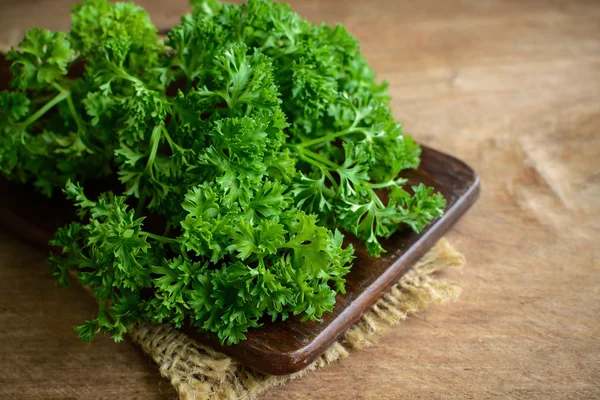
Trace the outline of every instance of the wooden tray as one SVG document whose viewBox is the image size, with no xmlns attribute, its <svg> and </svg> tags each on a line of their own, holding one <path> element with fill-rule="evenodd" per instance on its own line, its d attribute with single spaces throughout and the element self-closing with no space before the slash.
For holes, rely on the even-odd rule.
<svg viewBox="0 0 600 400">
<path fill-rule="evenodd" d="M 279 375 L 292 373 L 301 370 L 317 358 L 351 326 L 380 298 L 384 291 L 396 282 L 437 240 L 441 238 L 475 201 L 479 193 L 479 178 L 473 170 L 460 160 L 423 145 L 420 169 L 404 174 L 411 184 L 422 183 L 434 187 L 447 198 L 447 207 L 444 215 L 419 234 L 406 230 L 383 242 L 383 246 L 388 252 L 378 259 L 368 257 L 365 247 L 355 242 L 356 252 L 355 266 L 347 276 L 346 294 L 336 296 L 336 304 L 333 312 L 324 314 L 321 322 L 300 322 L 298 318 L 291 318 L 283 322 L 266 322 L 262 327 L 250 330 L 246 335 L 248 339 L 237 345 L 224 346 L 191 327 L 183 328 L 185 332 L 199 341 L 207 344 L 260 372 Z M 46 199 L 29 188 L 0 179 L 0 226 L 15 235 L 39 246 L 45 246 L 57 227 L 75 218 L 74 208 L 61 198 Z M 6 63 L 0 61 L 0 90 L 6 88 L 8 80 Z"/>
</svg>

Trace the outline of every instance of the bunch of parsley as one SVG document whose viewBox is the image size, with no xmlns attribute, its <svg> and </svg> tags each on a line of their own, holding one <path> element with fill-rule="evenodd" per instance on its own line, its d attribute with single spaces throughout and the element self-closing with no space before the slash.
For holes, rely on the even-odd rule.
<svg viewBox="0 0 600 400">
<path fill-rule="evenodd" d="M 344 276 L 350 269 L 354 248 L 344 245 L 340 229 L 360 238 L 374 257 L 383 251 L 378 238 L 388 237 L 404 224 L 418 232 L 443 211 L 445 200 L 424 185 L 408 188 L 398 172 L 419 166 L 420 149 L 392 117 L 385 83 L 378 85 L 355 40 L 342 26 L 312 25 L 284 5 L 265 0 L 251 0 L 240 6 L 200 0 L 163 41 L 144 10 L 130 3 L 111 4 L 104 0 L 87 0 L 73 7 L 71 31 L 67 34 L 35 28 L 7 56 L 12 62 L 12 90 L 0 93 L 0 171 L 11 179 L 32 183 L 49 196 L 59 187 L 77 205 L 81 220 L 59 229 L 51 243 L 61 250 L 49 258 L 56 278 L 65 286 L 71 272 L 99 299 L 98 317 L 76 328 L 82 339 L 91 340 L 96 333 L 107 332 L 119 341 L 130 326 L 139 322 L 169 323 L 179 327 L 185 322 L 212 333 L 228 344 L 240 342 L 249 328 L 258 326 L 264 316 L 284 319 L 293 314 L 314 320 L 334 307 L 336 292 L 344 293 Z M 83 189 L 101 177 L 118 179 L 118 190 L 89 198 Z"/>
</svg>

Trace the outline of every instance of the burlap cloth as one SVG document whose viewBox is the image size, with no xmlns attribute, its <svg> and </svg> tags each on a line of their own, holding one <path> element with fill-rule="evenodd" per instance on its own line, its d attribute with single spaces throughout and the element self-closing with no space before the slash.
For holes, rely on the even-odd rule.
<svg viewBox="0 0 600 400">
<path fill-rule="evenodd" d="M 158 365 L 161 374 L 171 382 L 183 400 L 218 399 L 251 399 L 270 388 L 300 377 L 307 372 L 317 370 L 346 357 L 352 352 L 367 347 L 393 326 L 404 320 L 410 315 L 422 310 L 432 303 L 444 303 L 457 300 L 461 290 L 458 285 L 440 277 L 435 273 L 450 267 L 462 267 L 465 263 L 464 257 L 452 247 L 446 239 L 442 239 L 375 304 L 344 336 L 342 340 L 335 343 L 320 357 L 308 367 L 300 372 L 284 376 L 272 376 L 259 373 L 241 365 L 229 357 L 195 341 L 185 334 L 173 328 L 162 325 L 145 325 L 137 327 L 130 332 L 131 337 Z"/>
</svg>

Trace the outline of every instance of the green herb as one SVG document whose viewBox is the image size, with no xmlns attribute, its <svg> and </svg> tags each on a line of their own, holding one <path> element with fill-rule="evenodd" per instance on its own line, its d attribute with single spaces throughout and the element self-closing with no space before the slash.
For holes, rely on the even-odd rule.
<svg viewBox="0 0 600 400">
<path fill-rule="evenodd" d="M 358 236 L 374 257 L 385 251 L 379 242 L 405 225 L 418 232 L 443 212 L 445 200 L 424 185 L 408 188 L 399 171 L 418 167 L 420 148 L 392 117 L 386 85 L 377 83 L 355 40 L 342 26 L 312 25 L 283 4 L 254 0 L 240 6 L 210 1 L 193 1 L 193 10 L 162 41 L 144 10 L 132 4 L 88 0 L 73 7 L 71 31 L 66 35 L 36 28 L 28 32 L 18 48 L 10 51 L 13 90 L 0 93 L 0 171 L 11 179 L 32 183 L 48 196 L 60 188 L 77 205 L 81 220 L 59 229 L 51 243 L 61 250 L 49 258 L 59 283 L 66 285 L 71 272 L 99 299 L 98 317 L 76 328 L 81 338 L 90 341 L 96 333 L 107 332 L 119 341 L 130 326 L 140 322 L 190 324 L 212 333 L 228 344 L 241 341 L 249 328 L 259 326 L 266 314 L 274 320 L 296 315 L 315 320 L 334 307 L 336 293 L 344 291 L 344 279 L 353 258 L 353 246 L 344 246 L 342 230 Z M 91 199 L 85 195 L 99 178 L 118 180 L 117 190 Z"/>
</svg>

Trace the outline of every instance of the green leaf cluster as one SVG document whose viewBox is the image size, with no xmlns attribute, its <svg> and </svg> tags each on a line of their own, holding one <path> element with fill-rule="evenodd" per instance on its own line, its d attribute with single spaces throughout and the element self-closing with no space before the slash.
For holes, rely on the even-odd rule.
<svg viewBox="0 0 600 400">
<path fill-rule="evenodd" d="M 239 6 L 214 1 L 192 1 L 192 11 L 162 39 L 145 11 L 131 3 L 110 3 L 105 0 L 87 0 L 73 7 L 71 32 L 65 34 L 34 28 L 7 57 L 12 61 L 12 90 L 0 93 L 0 171 L 10 179 L 32 183 L 50 197 L 59 187 L 77 206 L 81 220 L 59 229 L 51 243 L 56 249 L 49 259 L 59 283 L 65 285 L 73 273 L 100 300 L 97 317 L 76 328 L 81 338 L 90 341 L 96 333 L 107 332 L 117 341 L 134 324 L 142 322 L 195 325 L 229 344 L 243 340 L 248 329 L 259 326 L 265 318 L 284 319 L 292 315 L 315 320 L 334 307 L 336 294 L 344 291 L 344 278 L 352 264 L 353 248 L 344 244 L 343 230 L 360 238 L 374 257 L 385 251 L 379 242 L 404 226 L 418 232 L 443 212 L 445 199 L 423 185 L 409 187 L 399 172 L 419 167 L 420 148 L 392 117 L 386 85 L 377 82 L 356 41 L 343 26 L 313 25 L 292 11 L 289 6 L 266 0 L 251 0 Z M 111 181 L 115 190 L 91 197 L 99 179 Z"/>
</svg>

